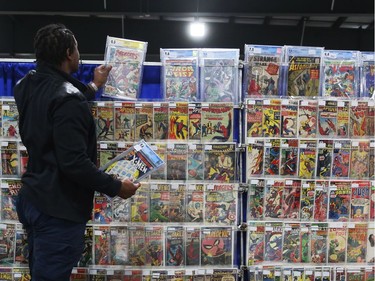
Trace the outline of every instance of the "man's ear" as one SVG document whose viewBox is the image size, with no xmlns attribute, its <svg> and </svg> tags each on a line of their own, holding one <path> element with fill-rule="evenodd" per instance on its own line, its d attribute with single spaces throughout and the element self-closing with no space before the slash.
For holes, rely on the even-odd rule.
<svg viewBox="0 0 375 281">
<path fill-rule="evenodd" d="M 66 58 L 69 60 L 71 60 L 71 56 L 72 52 L 71 53 L 70 49 L 69 47 L 66 51 Z"/>
</svg>

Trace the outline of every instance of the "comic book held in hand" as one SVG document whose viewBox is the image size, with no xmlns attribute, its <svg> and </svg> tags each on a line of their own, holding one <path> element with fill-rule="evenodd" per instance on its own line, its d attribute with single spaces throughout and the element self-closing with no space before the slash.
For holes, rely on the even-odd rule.
<svg viewBox="0 0 375 281">
<path fill-rule="evenodd" d="M 118 178 L 123 179 L 127 178 L 137 182 L 146 177 L 151 173 L 155 171 L 159 168 L 164 165 L 164 161 L 160 158 L 158 154 L 152 149 L 150 145 L 143 140 L 141 140 L 133 145 L 132 147 L 118 155 L 99 169 L 103 171 Z"/>
</svg>

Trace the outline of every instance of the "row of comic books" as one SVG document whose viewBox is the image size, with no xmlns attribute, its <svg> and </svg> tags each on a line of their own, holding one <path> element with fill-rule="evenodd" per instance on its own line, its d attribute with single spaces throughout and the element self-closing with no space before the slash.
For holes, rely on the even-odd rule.
<svg viewBox="0 0 375 281">
<path fill-rule="evenodd" d="M 339 221 L 362 222 L 373 221 L 375 218 L 375 182 L 355 180 L 353 181 L 331 180 L 315 180 L 265 179 L 254 179 L 249 182 L 247 209 L 247 220 L 272 220 L 276 219 L 283 220 L 306 221 L 325 222 L 330 221 L 335 222 Z"/>
<path fill-rule="evenodd" d="M 370 266 L 363 267 L 355 266 L 311 266 L 305 267 L 291 266 L 284 266 L 264 266 L 263 267 L 253 266 L 249 267 L 249 281 L 375 281 L 375 268 Z"/>
<path fill-rule="evenodd" d="M 345 223 L 341 222 L 319 223 L 269 222 L 255 222 L 253 221 L 248 223 L 247 234 L 247 264 L 252 265 L 260 263 L 282 263 L 286 264 L 291 263 L 304 264 L 308 263 L 317 264 L 374 264 L 375 258 L 375 243 L 374 239 L 375 233 L 374 222 L 368 223 Z"/>
<path fill-rule="evenodd" d="M 234 247 L 236 239 L 234 227 L 183 226 L 179 225 L 171 226 L 152 225 L 144 226 L 136 226 L 96 225 L 86 227 L 85 240 L 85 247 L 81 258 L 78 264 L 81 267 L 87 267 L 93 265 L 112 265 L 158 267 L 192 266 L 197 267 L 204 266 L 215 267 L 234 266 L 235 251 Z"/>
<path fill-rule="evenodd" d="M 375 125 L 375 101 L 372 99 L 348 100 L 308 99 L 299 100 L 291 99 L 245 99 L 245 143 L 247 143 L 253 138 L 265 137 L 302 138 L 352 138 L 374 137 Z"/>
<path fill-rule="evenodd" d="M 137 141 L 143 138 L 145 141 L 162 140 L 191 140 L 204 142 L 207 141 L 216 141 L 220 142 L 233 141 L 233 103 L 195 103 L 179 102 L 175 103 L 171 102 L 145 102 L 141 103 L 129 102 L 95 102 L 92 107 L 92 111 L 97 125 L 97 137 L 99 141 Z"/>
<path fill-rule="evenodd" d="M 375 169 L 375 139 L 354 139 L 350 140 L 336 139 L 291 139 L 281 138 L 255 139 L 250 140 L 246 147 L 246 178 L 265 176 L 280 176 L 293 177 L 305 179 L 366 179 L 374 179 Z"/>
</svg>

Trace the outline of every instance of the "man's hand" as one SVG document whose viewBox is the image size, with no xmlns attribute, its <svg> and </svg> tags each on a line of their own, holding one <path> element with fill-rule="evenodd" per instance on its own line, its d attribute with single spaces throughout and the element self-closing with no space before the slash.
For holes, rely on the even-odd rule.
<svg viewBox="0 0 375 281">
<path fill-rule="evenodd" d="M 122 198 L 125 199 L 129 198 L 134 195 L 137 190 L 140 186 L 140 183 L 134 183 L 130 180 L 126 179 L 121 181 L 123 182 L 122 183 L 121 188 L 118 194 L 117 195 Z"/>
<path fill-rule="evenodd" d="M 98 88 L 102 87 L 106 82 L 108 78 L 109 72 L 111 71 L 112 67 L 111 65 L 101 65 L 97 67 L 96 67 L 94 71 L 94 76 L 93 81 Z"/>
</svg>

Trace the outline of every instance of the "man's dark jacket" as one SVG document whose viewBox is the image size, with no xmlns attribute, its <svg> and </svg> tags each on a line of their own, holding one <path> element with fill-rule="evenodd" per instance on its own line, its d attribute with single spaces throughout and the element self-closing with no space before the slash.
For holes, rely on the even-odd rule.
<svg viewBox="0 0 375 281">
<path fill-rule="evenodd" d="M 36 71 L 29 72 L 14 88 L 14 95 L 19 113 L 19 129 L 21 138 L 29 154 L 27 170 L 22 177 L 23 186 L 21 190 L 22 195 L 33 203 L 39 210 L 48 215 L 77 222 L 86 222 L 91 216 L 93 201 L 94 191 L 102 192 L 110 196 L 115 196 L 120 190 L 121 182 L 98 170 L 96 166 L 97 156 L 97 146 L 94 120 L 87 100 L 83 93 L 87 90 L 86 86 L 69 75 L 48 65 L 38 64 Z"/>
</svg>

